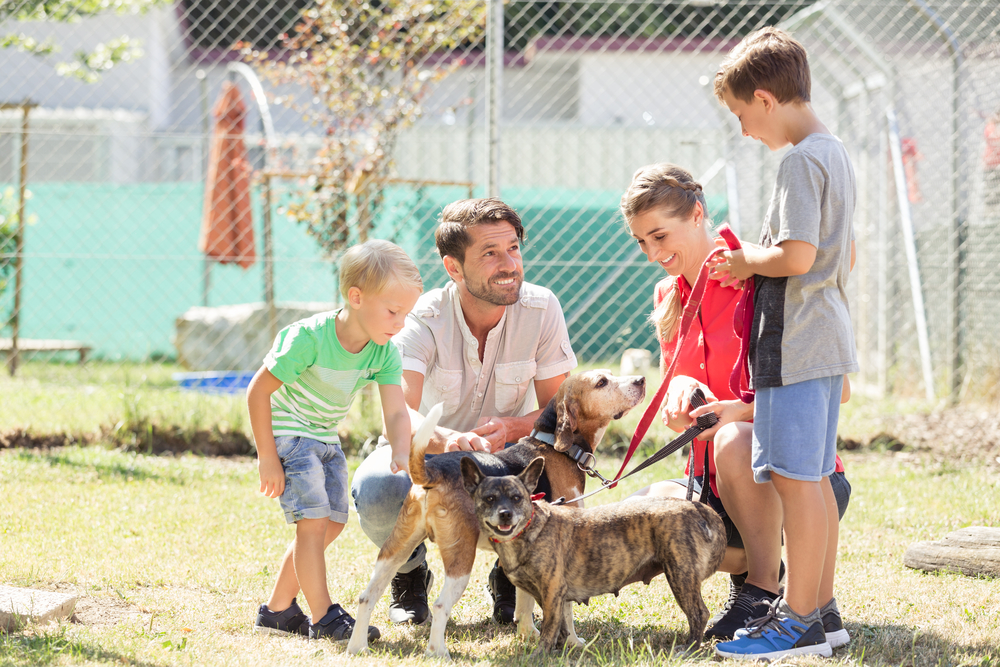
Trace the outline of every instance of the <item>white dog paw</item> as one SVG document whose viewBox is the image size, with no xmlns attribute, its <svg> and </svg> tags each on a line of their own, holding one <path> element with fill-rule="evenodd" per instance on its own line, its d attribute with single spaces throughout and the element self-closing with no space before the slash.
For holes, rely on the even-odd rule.
<svg viewBox="0 0 1000 667">
<path fill-rule="evenodd" d="M 347 653 L 351 655 L 357 655 L 367 650 L 368 648 L 367 641 L 362 640 L 356 642 L 353 637 L 352 637 L 347 646 Z"/>
<path fill-rule="evenodd" d="M 536 640 L 540 636 L 540 632 L 531 620 L 527 622 L 518 624 L 518 633 L 521 638 L 525 640 Z"/>
<path fill-rule="evenodd" d="M 451 660 L 450 654 L 446 647 L 435 648 L 430 645 L 429 644 L 424 654 L 427 656 L 449 661 Z"/>
<path fill-rule="evenodd" d="M 580 637 L 575 637 L 570 639 L 573 646 L 577 648 L 581 648 L 585 647 L 587 643 L 585 639 Z"/>
</svg>

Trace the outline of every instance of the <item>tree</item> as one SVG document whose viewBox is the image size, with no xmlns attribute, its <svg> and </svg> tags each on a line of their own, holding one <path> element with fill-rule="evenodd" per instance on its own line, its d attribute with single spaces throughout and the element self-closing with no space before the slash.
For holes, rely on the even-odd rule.
<svg viewBox="0 0 1000 667">
<path fill-rule="evenodd" d="M 169 5 L 171 0 L 7 0 L 0 3 L 0 23 L 11 21 L 39 21 L 73 23 L 85 18 L 111 13 L 120 15 L 145 13 L 151 8 Z M 142 56 L 141 45 L 136 39 L 123 35 L 98 44 L 89 52 L 77 51 L 73 60 L 56 63 L 55 68 L 60 75 L 73 77 L 89 83 L 97 81 L 102 73 L 120 63 L 126 62 Z M 42 57 L 50 56 L 58 51 L 60 47 L 50 40 L 40 41 L 21 32 L 10 32 L 0 36 L 0 48 L 13 48 Z"/>
<path fill-rule="evenodd" d="M 464 63 L 462 54 L 470 45 L 479 44 L 485 29 L 486 3 L 476 0 L 320 0 L 304 12 L 293 34 L 283 36 L 283 52 L 263 51 L 244 44 L 242 52 L 245 59 L 258 65 L 263 77 L 276 85 L 297 84 L 309 92 L 304 98 L 279 97 L 275 101 L 299 110 L 306 119 L 324 129 L 323 146 L 314 160 L 312 186 L 306 198 L 288 207 L 289 214 L 304 225 L 325 251 L 331 254 L 349 244 L 348 218 L 352 203 L 356 205 L 357 237 L 365 239 L 381 202 L 383 187 L 391 166 L 392 145 L 399 132 L 420 117 L 420 102 L 435 82 Z"/>
</svg>

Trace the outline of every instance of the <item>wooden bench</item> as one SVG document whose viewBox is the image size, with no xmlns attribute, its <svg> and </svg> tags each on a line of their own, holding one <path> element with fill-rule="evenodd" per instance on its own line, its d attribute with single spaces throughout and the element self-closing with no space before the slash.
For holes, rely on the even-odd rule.
<svg viewBox="0 0 1000 667">
<path fill-rule="evenodd" d="M 79 353 L 79 363 L 83 364 L 86 360 L 87 355 L 93 347 L 81 341 L 48 339 L 32 339 L 18 338 L 18 352 L 50 352 L 71 351 Z M 12 338 L 0 338 L 0 353 L 10 354 L 13 349 Z"/>
</svg>

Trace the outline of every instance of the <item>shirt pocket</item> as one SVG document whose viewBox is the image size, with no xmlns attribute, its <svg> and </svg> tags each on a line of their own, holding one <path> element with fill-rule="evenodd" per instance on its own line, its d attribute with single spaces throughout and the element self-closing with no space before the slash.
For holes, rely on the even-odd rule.
<svg viewBox="0 0 1000 667">
<path fill-rule="evenodd" d="M 429 407 L 443 402 L 444 414 L 452 414 L 456 412 L 461 401 L 461 386 L 464 374 L 464 370 L 449 370 L 435 367 L 429 375 L 423 389 L 423 404 Z"/>
<path fill-rule="evenodd" d="M 537 366 L 535 360 L 498 364 L 495 368 L 495 383 L 496 409 L 500 416 L 510 416 L 524 397 L 536 373 Z"/>
</svg>

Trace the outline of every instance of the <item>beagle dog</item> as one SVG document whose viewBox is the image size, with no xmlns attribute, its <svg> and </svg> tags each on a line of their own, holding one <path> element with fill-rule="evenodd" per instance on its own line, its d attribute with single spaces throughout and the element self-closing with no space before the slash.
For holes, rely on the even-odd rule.
<svg viewBox="0 0 1000 667">
<path fill-rule="evenodd" d="M 472 457 L 486 476 L 519 475 L 537 456 L 545 459 L 545 468 L 536 487 L 549 500 L 562 496 L 573 499 L 583 493 L 586 476 L 578 463 L 589 461 L 611 421 L 620 418 L 645 398 L 644 376 L 616 377 L 606 370 L 595 370 L 568 377 L 538 418 L 530 435 L 494 455 L 480 452 L 448 452 L 425 459 L 426 446 L 441 414 L 440 404 L 431 410 L 413 437 L 409 459 L 410 475 L 413 485 L 404 502 L 393 530 L 379 552 L 370 582 L 360 596 L 355 628 L 368 628 L 373 607 L 397 571 L 425 537 L 439 545 L 446 576 L 439 596 L 433 605 L 427 655 L 450 658 L 445 642 L 445 627 L 453 607 L 467 587 L 477 549 L 494 550 L 491 542 L 481 532 L 470 495 L 465 489 L 461 468 L 462 458 Z M 538 636 L 531 617 L 535 600 L 518 588 L 515 615 L 521 636 Z M 348 652 L 355 655 L 367 648 L 367 633 L 355 631 L 348 644 Z"/>
</svg>

